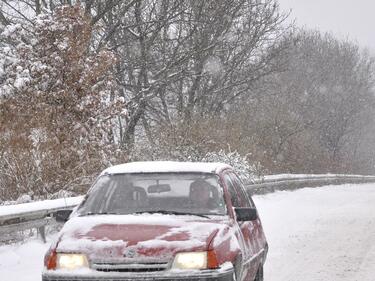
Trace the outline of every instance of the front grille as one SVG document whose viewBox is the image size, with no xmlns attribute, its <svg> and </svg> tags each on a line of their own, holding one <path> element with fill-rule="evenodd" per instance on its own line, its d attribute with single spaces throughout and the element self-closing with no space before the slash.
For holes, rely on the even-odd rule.
<svg viewBox="0 0 375 281">
<path fill-rule="evenodd" d="M 168 263 L 133 263 L 129 264 L 109 263 L 96 263 L 92 264 L 92 269 L 99 271 L 106 272 L 153 272 L 166 270 L 168 267 Z"/>
</svg>

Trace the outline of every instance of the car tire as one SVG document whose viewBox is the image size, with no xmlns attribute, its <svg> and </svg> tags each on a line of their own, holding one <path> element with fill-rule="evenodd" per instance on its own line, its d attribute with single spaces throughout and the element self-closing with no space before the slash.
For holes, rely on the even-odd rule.
<svg viewBox="0 0 375 281">
<path fill-rule="evenodd" d="M 262 263 L 259 267 L 255 278 L 254 281 L 263 281 L 264 279 L 263 265 Z"/>
</svg>

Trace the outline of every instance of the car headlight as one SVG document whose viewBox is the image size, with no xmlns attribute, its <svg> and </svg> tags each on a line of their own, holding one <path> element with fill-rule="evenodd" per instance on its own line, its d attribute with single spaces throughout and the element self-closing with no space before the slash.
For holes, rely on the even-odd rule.
<svg viewBox="0 0 375 281">
<path fill-rule="evenodd" d="M 172 267 L 172 269 L 206 269 L 207 267 L 207 252 L 187 252 L 185 253 L 179 253 L 175 256 L 174 261 Z"/>
<path fill-rule="evenodd" d="M 57 269 L 65 269 L 72 270 L 82 268 L 87 268 L 88 266 L 88 261 L 85 255 L 79 254 L 68 254 L 58 253 L 57 256 Z"/>
</svg>

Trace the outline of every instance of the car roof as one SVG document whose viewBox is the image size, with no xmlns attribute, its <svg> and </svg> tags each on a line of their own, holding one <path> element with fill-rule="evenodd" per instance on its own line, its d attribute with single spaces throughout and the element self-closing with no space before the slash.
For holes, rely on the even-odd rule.
<svg viewBox="0 0 375 281">
<path fill-rule="evenodd" d="M 110 167 L 104 170 L 101 174 L 113 174 L 136 173 L 166 173 L 170 172 L 174 173 L 181 172 L 189 172 L 208 173 L 212 173 L 217 174 L 221 171 L 232 167 L 226 164 L 222 163 L 195 162 L 186 162 L 164 161 L 147 161 L 145 162 L 132 162 L 118 165 Z"/>
</svg>

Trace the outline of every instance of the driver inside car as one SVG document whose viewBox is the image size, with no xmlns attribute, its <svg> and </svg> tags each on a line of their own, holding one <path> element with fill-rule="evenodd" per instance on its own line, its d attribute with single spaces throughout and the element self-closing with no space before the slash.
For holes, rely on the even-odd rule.
<svg viewBox="0 0 375 281">
<path fill-rule="evenodd" d="M 211 197 L 212 191 L 212 186 L 206 181 L 202 179 L 200 179 L 195 181 L 190 184 L 190 200 L 192 205 L 198 208 L 205 209 L 212 209 L 217 207 L 217 205 L 214 198 Z"/>
</svg>

